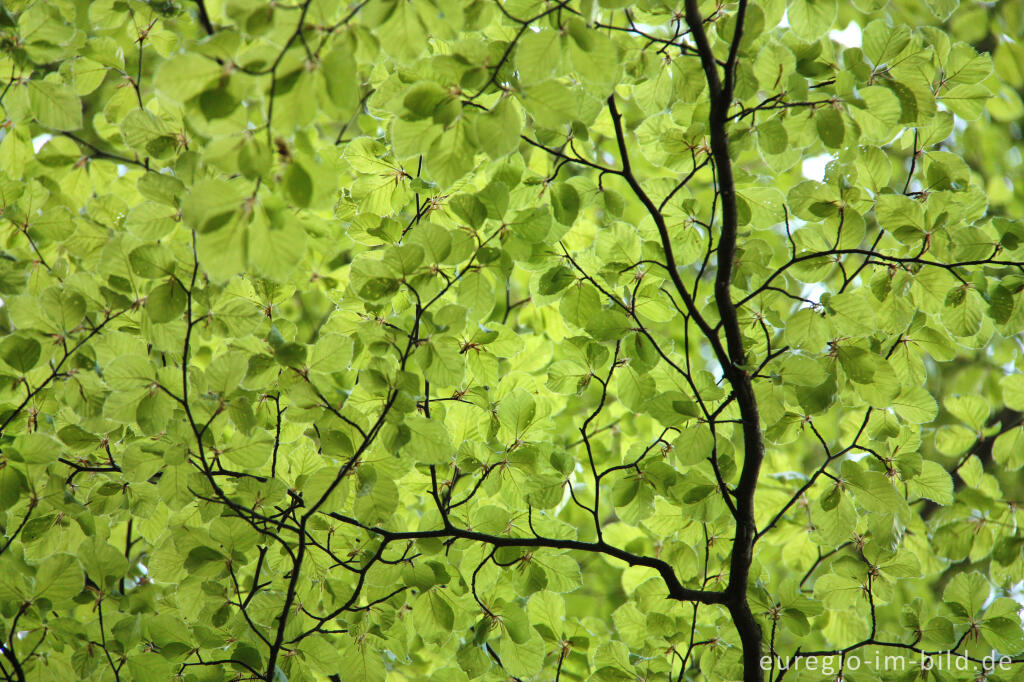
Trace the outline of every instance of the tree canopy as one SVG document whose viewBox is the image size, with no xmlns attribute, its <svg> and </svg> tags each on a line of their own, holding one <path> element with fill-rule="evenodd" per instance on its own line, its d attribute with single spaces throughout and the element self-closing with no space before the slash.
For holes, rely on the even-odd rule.
<svg viewBox="0 0 1024 682">
<path fill-rule="evenodd" d="M 6 680 L 166 680 L 603 680 L 1020 679 L 1024 672 L 1021 610 L 1024 435 L 1024 190 L 1014 184 L 1023 167 L 1024 20 L 1016 0 L 739 0 L 735 2 L 632 0 L 7 0 L 0 8 L 0 221 L 0 675 Z"/>
</svg>

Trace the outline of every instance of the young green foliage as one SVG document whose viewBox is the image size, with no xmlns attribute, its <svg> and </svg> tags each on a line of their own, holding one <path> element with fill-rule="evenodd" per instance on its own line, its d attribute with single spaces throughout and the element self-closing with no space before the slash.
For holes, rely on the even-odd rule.
<svg viewBox="0 0 1024 682">
<path fill-rule="evenodd" d="M 12 0 L 0 7 L 0 230 L 0 676 L 7 680 L 596 680 L 690 680 L 917 679 L 930 655 L 959 655 L 966 665 L 934 679 L 1017 679 L 1024 670 L 1020 612 L 1024 446 L 1024 195 L 1020 189 L 1024 26 L 1017 3 L 797 0 L 668 3 L 661 0 L 370 0 L 334 2 Z M 877 666 L 896 655 L 899 673 Z"/>
</svg>

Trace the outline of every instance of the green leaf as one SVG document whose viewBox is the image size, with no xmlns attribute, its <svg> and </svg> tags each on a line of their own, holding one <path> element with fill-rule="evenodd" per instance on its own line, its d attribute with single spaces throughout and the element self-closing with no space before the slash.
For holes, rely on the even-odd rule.
<svg viewBox="0 0 1024 682">
<path fill-rule="evenodd" d="M 78 550 L 87 573 L 96 579 L 105 578 L 120 578 L 126 574 L 128 569 L 128 559 L 124 557 L 123 552 L 98 537 L 94 536 L 81 544 Z M 178 641 L 190 641 L 188 639 Z"/>
<path fill-rule="evenodd" d="M 189 488 L 189 467 L 185 465 L 179 466 L 169 466 L 163 472 L 157 486 L 157 490 L 161 498 L 170 509 L 179 510 L 195 499 L 193 492 Z"/>
<path fill-rule="evenodd" d="M 766 187 L 753 187 L 744 189 L 740 194 L 750 213 L 749 225 L 759 228 L 768 228 L 780 223 L 784 222 L 785 216 L 783 209 L 784 197 L 778 189 Z"/>
<path fill-rule="evenodd" d="M 924 227 L 924 212 L 919 202 L 901 194 L 883 194 L 878 196 L 875 207 L 876 219 L 883 228 L 895 234 L 901 228 L 908 226 L 921 232 Z"/>
<path fill-rule="evenodd" d="M 1021 631 L 1020 620 L 1016 613 L 1011 612 L 1008 617 L 988 618 L 983 622 L 981 629 L 986 640 L 997 650 L 1006 655 L 1024 650 L 1024 635 Z"/>
<path fill-rule="evenodd" d="M 425 464 L 445 464 L 450 460 L 454 453 L 449 433 L 442 422 L 413 415 L 405 419 L 405 425 L 408 429 L 410 434 L 409 441 L 403 448 L 402 452 L 417 462 Z"/>
<path fill-rule="evenodd" d="M 881 85 L 864 87 L 858 90 L 858 97 L 850 102 L 852 116 L 861 127 L 862 141 L 866 142 L 879 143 L 887 142 L 893 136 L 895 127 L 900 118 L 901 109 L 899 100 L 891 90 Z"/>
<path fill-rule="evenodd" d="M 970 336 L 978 332 L 981 326 L 982 314 L 980 303 L 972 291 L 964 287 L 955 287 L 947 293 L 942 313 L 942 322 L 946 325 L 946 329 L 955 336 L 961 337 Z"/>
<path fill-rule="evenodd" d="M 759 123 L 756 130 L 760 147 L 764 153 L 775 155 L 783 153 L 786 150 L 788 141 L 788 134 L 785 127 L 779 118 L 772 118 L 762 123 Z"/>
<path fill-rule="evenodd" d="M 959 6 L 959 0 L 925 0 L 925 4 L 934 16 L 941 21 L 946 21 Z"/>
<path fill-rule="evenodd" d="M 837 3 L 833 0 L 792 0 L 787 7 L 789 22 L 794 32 L 799 36 L 807 40 L 816 39 L 829 31 L 835 21 L 838 9 Z"/>
<path fill-rule="evenodd" d="M 169 175 L 153 173 L 141 175 L 136 184 L 139 193 L 144 197 L 155 202 L 176 208 L 180 205 L 185 194 L 184 185 L 180 180 Z M 174 221 L 180 217 L 172 213 Z"/>
<path fill-rule="evenodd" d="M 186 308 L 188 298 L 187 293 L 176 280 L 171 280 L 157 287 L 147 296 L 146 305 L 146 311 L 153 322 L 161 323 L 179 319 Z"/>
<path fill-rule="evenodd" d="M 890 63 L 904 51 L 910 43 L 911 37 L 911 32 L 908 26 L 901 24 L 894 26 L 888 26 L 884 21 L 876 20 L 871 22 L 864 28 L 862 36 L 862 48 L 865 55 L 877 66 Z"/>
<path fill-rule="evenodd" d="M 559 265 L 545 272 L 540 279 L 539 288 L 540 293 L 546 295 L 551 295 L 556 294 L 571 284 L 575 281 L 575 277 L 572 271 L 563 265 Z"/>
<path fill-rule="evenodd" d="M 134 679 L 161 679 L 171 673 L 171 662 L 159 654 L 151 652 L 143 652 L 130 657 L 128 660 L 128 669 Z"/>
<path fill-rule="evenodd" d="M 548 29 L 542 29 L 538 31 L 527 31 L 517 43 L 515 58 L 517 68 L 524 83 L 539 82 L 549 78 L 559 68 L 564 50 L 562 37 L 559 31 Z"/>
<path fill-rule="evenodd" d="M 151 360 L 144 356 L 138 355 L 123 355 L 112 360 L 103 370 L 103 378 L 112 389 L 119 390 L 126 390 L 148 388 L 155 383 L 155 369 Z"/>
<path fill-rule="evenodd" d="M 856 347 L 840 347 L 837 353 L 840 364 L 844 371 L 851 381 L 861 384 L 870 384 L 874 377 L 876 366 L 873 355 L 867 351 Z"/>
<path fill-rule="evenodd" d="M 359 98 L 359 83 L 357 77 L 357 64 L 351 51 L 340 46 L 326 53 L 323 59 L 321 73 L 324 77 L 324 84 L 331 102 L 343 112 L 351 112 L 355 107 Z"/>
<path fill-rule="evenodd" d="M 502 98 L 493 108 L 490 112 L 476 116 L 473 120 L 473 138 L 482 150 L 493 159 L 501 158 L 514 151 L 518 145 L 522 121 L 513 100 L 508 98 Z"/>
<path fill-rule="evenodd" d="M 216 179 L 207 179 L 199 182 L 185 198 L 182 204 L 182 213 L 184 221 L 199 232 L 205 233 L 217 230 L 225 226 L 242 209 L 242 197 L 238 184 Z"/>
<path fill-rule="evenodd" d="M 836 149 L 841 148 L 844 140 L 845 132 L 845 126 L 841 115 L 839 111 L 833 107 L 827 106 L 815 113 L 815 123 L 818 133 L 826 147 Z"/>
<path fill-rule="evenodd" d="M 468 135 L 468 124 L 460 121 L 434 141 L 427 153 L 427 169 L 441 188 L 448 188 L 473 168 L 474 148 L 470 143 Z"/>
<path fill-rule="evenodd" d="M 909 518 L 910 512 L 905 499 L 885 475 L 879 472 L 865 470 L 855 463 L 847 461 L 842 464 L 842 473 L 843 479 L 852 489 L 857 503 L 868 511 L 886 513 L 894 513 L 902 520 Z"/>
<path fill-rule="evenodd" d="M 939 428 L 936 433 L 935 440 L 936 448 L 944 454 L 952 456 L 957 456 L 967 451 L 977 441 L 977 433 L 961 425 L 946 425 Z"/>
<path fill-rule="evenodd" d="M 989 405 L 982 396 L 972 395 L 954 395 L 947 398 L 942 405 L 954 416 L 969 425 L 976 431 L 980 431 L 988 420 L 989 414 Z"/>
<path fill-rule="evenodd" d="M 135 248 L 129 255 L 129 261 L 134 272 L 143 278 L 160 278 L 169 276 L 174 274 L 175 268 L 174 256 L 166 249 L 156 244 L 148 244 Z"/>
<path fill-rule="evenodd" d="M 83 570 L 76 557 L 70 554 L 58 553 L 48 557 L 39 565 L 35 578 L 34 598 L 44 597 L 54 603 L 64 602 L 77 595 L 81 592 L 85 584 Z"/>
<path fill-rule="evenodd" d="M 919 497 L 927 498 L 938 504 L 949 505 L 953 503 L 953 484 L 952 479 L 945 469 L 937 462 L 926 460 L 923 464 L 922 471 L 907 482 L 908 492 Z"/>
<path fill-rule="evenodd" d="M 352 339 L 343 335 L 334 333 L 327 333 L 318 338 L 312 349 L 309 361 L 309 369 L 317 372 L 332 373 L 347 370 L 352 357 Z"/>
<path fill-rule="evenodd" d="M 414 610 L 417 627 L 421 634 L 430 641 L 444 641 L 448 636 L 454 624 L 454 613 L 451 607 L 440 591 L 428 590 L 418 598 Z"/>
<path fill-rule="evenodd" d="M 648 376 L 639 374 L 633 368 L 626 368 L 617 374 L 617 391 L 619 399 L 633 412 L 643 412 L 646 401 L 654 395 L 655 381 Z M 675 401 L 667 400 L 665 396 L 659 396 L 658 401 L 660 405 L 671 404 Z"/>
<path fill-rule="evenodd" d="M 23 373 L 27 372 L 36 366 L 40 356 L 41 348 L 39 342 L 32 338 L 24 335 L 12 335 L 0 342 L 0 356 L 11 367 Z"/>
<path fill-rule="evenodd" d="M 154 76 L 154 86 L 162 93 L 174 101 L 184 102 L 204 91 L 211 82 L 223 72 L 222 67 L 213 59 L 196 54 L 184 53 L 161 63 Z"/>
<path fill-rule="evenodd" d="M 297 343 L 291 342 L 279 345 L 274 351 L 274 356 L 278 363 L 287 367 L 300 368 L 304 366 L 306 359 L 307 349 L 304 345 Z"/>
<path fill-rule="evenodd" d="M 457 340 L 451 337 L 437 336 L 418 348 L 415 357 L 423 372 L 424 378 L 436 387 L 446 387 L 458 385 L 462 383 L 465 370 L 465 357 Z"/>
<path fill-rule="evenodd" d="M 983 606 L 988 599 L 992 588 L 981 573 L 974 571 L 957 574 L 947 585 L 943 593 L 943 600 L 950 608 L 954 614 L 962 619 L 974 619 L 983 612 Z"/>
<path fill-rule="evenodd" d="M 164 146 L 173 145 L 173 130 L 166 122 L 148 112 L 140 110 L 136 110 L 129 113 L 121 123 L 121 133 L 124 140 L 127 145 L 141 154 L 148 154 L 151 150 L 154 156 L 164 156 L 157 152 Z"/>
<path fill-rule="evenodd" d="M 575 188 L 571 185 L 567 183 L 557 183 L 551 187 L 551 198 L 554 218 L 560 223 L 567 226 L 571 226 L 574 222 L 579 212 L 580 202 L 578 194 Z"/>
<path fill-rule="evenodd" d="M 678 426 L 690 419 L 700 416 L 700 411 L 696 403 L 685 394 L 679 391 L 668 391 L 654 396 L 645 406 L 652 416 L 665 425 Z M 639 404 L 643 405 L 642 401 L 650 397 L 653 393 L 653 382 L 649 376 L 636 379 L 633 391 Z M 621 395 L 624 401 L 629 399 Z M 635 411 L 641 411 L 638 406 Z"/>
<path fill-rule="evenodd" d="M 434 117 L 439 108 L 450 99 L 449 93 L 440 85 L 431 81 L 422 81 L 415 84 L 407 91 L 402 103 L 407 112 L 409 120 L 416 120 Z"/>
<path fill-rule="evenodd" d="M 581 282 L 577 282 L 566 290 L 560 302 L 559 309 L 567 321 L 579 327 L 586 327 L 589 323 L 600 311 L 600 301 L 596 290 L 592 287 Z"/>
<path fill-rule="evenodd" d="M 1003 400 L 1007 407 L 1019 411 L 1024 411 L 1024 374 L 1013 374 L 1007 376 L 1000 380 Z"/>
<path fill-rule="evenodd" d="M 991 99 L 992 93 L 982 84 L 960 84 L 951 88 L 937 97 L 950 111 L 964 119 L 969 120 L 977 119 L 982 113 L 986 103 Z"/>
<path fill-rule="evenodd" d="M 590 318 L 586 325 L 586 331 L 599 341 L 608 341 L 620 339 L 633 327 L 630 321 L 619 309 L 602 309 Z"/>
<path fill-rule="evenodd" d="M 933 421 L 938 413 L 938 405 L 932 396 L 922 387 L 915 387 L 908 389 L 904 389 L 893 401 L 893 407 L 899 416 L 911 423 L 923 424 Z"/>
<path fill-rule="evenodd" d="M 561 594 L 547 590 L 543 590 L 532 594 L 528 602 L 527 611 L 531 623 L 546 640 L 560 642 L 565 625 L 564 621 L 565 617 L 565 603 Z"/>
<path fill-rule="evenodd" d="M 502 661 L 508 674 L 518 677 L 530 677 L 537 674 L 542 669 L 545 653 L 544 640 L 534 631 L 529 628 L 530 636 L 518 642 L 509 637 L 501 637 L 498 648 L 498 654 Z"/>
<path fill-rule="evenodd" d="M 292 163 L 286 170 L 284 174 L 284 186 L 287 197 L 296 205 L 304 208 L 309 206 L 312 197 L 313 191 L 312 179 L 310 175 L 302 165 L 298 163 Z"/>
<path fill-rule="evenodd" d="M 826 370 L 821 363 L 807 356 L 795 355 L 789 355 L 783 360 L 780 372 L 784 382 L 800 386 L 818 386 L 826 379 Z"/>
<path fill-rule="evenodd" d="M 470 319 L 477 320 L 486 319 L 495 306 L 495 292 L 492 283 L 483 271 L 471 271 L 460 280 L 458 288 L 458 302 L 470 310 Z"/>
<path fill-rule="evenodd" d="M 49 80 L 40 81 L 30 80 L 27 85 L 28 89 L 28 97 L 34 117 L 42 125 L 59 130 L 68 131 L 79 130 L 82 126 L 82 104 L 74 89 L 67 85 Z"/>
<path fill-rule="evenodd" d="M 608 95 L 621 77 L 622 63 L 616 43 L 608 36 L 592 28 L 584 28 L 579 22 L 573 21 L 570 26 L 572 40 L 569 47 L 573 68 L 585 85 L 588 91 L 600 98 Z"/>
<path fill-rule="evenodd" d="M 820 351 L 825 345 L 828 339 L 828 325 L 821 314 L 810 308 L 805 308 L 797 311 L 788 319 L 785 331 L 786 342 L 793 346 L 812 352 Z"/>
<path fill-rule="evenodd" d="M 459 194 L 451 198 L 449 204 L 454 212 L 471 227 L 482 227 L 488 216 L 486 207 L 481 200 L 474 195 L 463 194 Z"/>
<path fill-rule="evenodd" d="M 503 427 L 510 431 L 514 438 L 519 439 L 529 430 L 533 423 L 536 411 L 535 401 L 531 395 L 522 389 L 516 389 L 500 401 L 498 407 L 498 417 Z"/>
<path fill-rule="evenodd" d="M 578 93 L 559 81 L 553 80 L 548 80 L 525 89 L 523 103 L 526 110 L 534 119 L 536 124 L 544 128 L 556 129 L 582 117 L 582 102 Z"/>
<path fill-rule="evenodd" d="M 125 219 L 124 228 L 142 239 L 160 239 L 170 233 L 176 226 L 178 219 L 176 211 L 155 203 L 146 202 L 133 207 Z"/>
<path fill-rule="evenodd" d="M 1024 429 L 1016 427 L 997 436 L 992 447 L 992 455 L 996 462 L 1007 470 L 1011 471 L 1019 469 L 1024 465 Z"/>
<path fill-rule="evenodd" d="M 509 225 L 516 235 L 530 242 L 542 242 L 546 240 L 551 228 L 551 213 L 544 208 L 535 208 L 517 212 Z"/>
</svg>

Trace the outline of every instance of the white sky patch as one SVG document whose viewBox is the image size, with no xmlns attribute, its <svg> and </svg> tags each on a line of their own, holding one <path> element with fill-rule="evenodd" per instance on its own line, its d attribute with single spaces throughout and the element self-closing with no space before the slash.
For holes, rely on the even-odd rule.
<svg viewBox="0 0 1024 682">
<path fill-rule="evenodd" d="M 51 139 L 52 139 L 52 135 L 48 134 L 41 134 L 32 139 L 33 148 L 35 153 L 38 154 L 42 147 Z"/>
<path fill-rule="evenodd" d="M 1018 613 L 1024 612 L 1024 582 L 1016 584 L 1012 589 L 1009 596 L 1022 606 Z"/>
<path fill-rule="evenodd" d="M 850 22 L 845 29 L 830 31 L 829 36 L 834 41 L 847 48 L 855 47 L 859 48 L 862 44 L 862 34 L 860 26 L 854 22 Z"/>
<path fill-rule="evenodd" d="M 803 287 L 800 295 L 804 298 L 816 301 L 820 301 L 822 295 L 828 292 L 827 288 L 819 284 L 808 284 Z"/>
<path fill-rule="evenodd" d="M 829 154 L 823 154 L 805 159 L 802 163 L 801 170 L 802 175 L 808 179 L 820 182 L 824 180 L 826 165 L 834 158 Z"/>
</svg>

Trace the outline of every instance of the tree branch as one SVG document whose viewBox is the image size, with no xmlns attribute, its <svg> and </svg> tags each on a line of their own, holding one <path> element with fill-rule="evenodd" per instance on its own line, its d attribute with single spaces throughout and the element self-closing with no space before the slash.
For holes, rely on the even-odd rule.
<svg viewBox="0 0 1024 682">
<path fill-rule="evenodd" d="M 746 593 L 756 531 L 754 515 L 754 494 L 765 453 L 758 406 L 750 377 L 743 368 L 747 361 L 736 308 L 731 298 L 731 283 L 739 223 L 736 192 L 728 143 L 728 112 L 733 95 L 735 63 L 742 37 L 746 0 L 740 0 L 733 37 L 726 66 L 725 86 L 721 84 L 715 57 L 707 37 L 696 0 L 685 0 L 685 16 L 698 49 L 710 94 L 709 136 L 722 210 L 722 217 L 717 255 L 717 270 L 714 289 L 716 302 L 728 349 L 728 356 L 723 363 L 723 372 L 733 389 L 743 422 L 744 453 L 740 479 L 735 489 L 737 518 L 731 557 L 729 582 L 726 591 L 729 609 L 743 646 L 744 679 L 748 682 L 758 682 L 764 678 L 760 665 L 762 632 L 750 609 Z"/>
<path fill-rule="evenodd" d="M 621 560 L 631 566 L 645 566 L 659 572 L 668 588 L 670 598 L 682 601 L 694 601 L 706 604 L 725 604 L 726 595 L 722 592 L 689 589 L 683 586 L 668 563 L 660 559 L 634 554 L 613 546 L 603 541 L 590 543 L 581 541 L 539 537 L 527 538 L 518 538 L 497 536 L 451 526 L 442 529 L 422 531 L 392 531 L 377 527 L 364 525 L 355 519 L 336 512 L 326 512 L 330 517 L 378 536 L 389 543 L 398 540 L 412 540 L 438 538 L 448 538 L 472 540 L 498 547 L 534 547 L 588 552 L 600 554 Z"/>
</svg>

